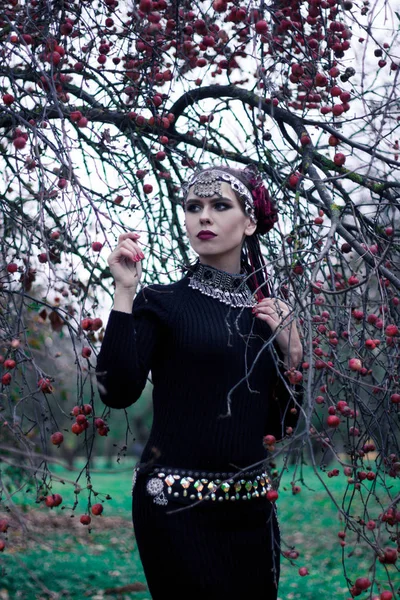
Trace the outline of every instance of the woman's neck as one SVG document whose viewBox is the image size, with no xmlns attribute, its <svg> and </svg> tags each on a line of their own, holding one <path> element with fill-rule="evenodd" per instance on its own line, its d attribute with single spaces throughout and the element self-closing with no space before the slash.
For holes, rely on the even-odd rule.
<svg viewBox="0 0 400 600">
<path fill-rule="evenodd" d="M 230 259 L 214 257 L 199 257 L 199 262 L 205 266 L 209 266 L 222 271 L 232 274 L 239 274 L 241 271 L 240 260 L 234 259 Z"/>
</svg>

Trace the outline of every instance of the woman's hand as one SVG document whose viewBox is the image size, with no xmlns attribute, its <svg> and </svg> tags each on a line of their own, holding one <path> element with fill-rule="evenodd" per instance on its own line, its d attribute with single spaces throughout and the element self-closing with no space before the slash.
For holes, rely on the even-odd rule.
<svg viewBox="0 0 400 600">
<path fill-rule="evenodd" d="M 285 364 L 288 369 L 297 367 L 302 358 L 303 354 L 302 343 L 297 328 L 295 320 L 288 305 L 284 302 L 276 298 L 264 298 L 252 309 L 255 316 L 266 322 L 270 327 L 273 333 L 276 334 L 276 340 L 284 356 L 284 360 Z"/>
<path fill-rule="evenodd" d="M 118 244 L 114 251 L 108 256 L 108 264 L 115 281 L 116 289 L 135 292 L 142 274 L 141 260 L 145 257 L 137 241 L 140 235 L 133 232 L 121 234 L 119 237 Z"/>
</svg>

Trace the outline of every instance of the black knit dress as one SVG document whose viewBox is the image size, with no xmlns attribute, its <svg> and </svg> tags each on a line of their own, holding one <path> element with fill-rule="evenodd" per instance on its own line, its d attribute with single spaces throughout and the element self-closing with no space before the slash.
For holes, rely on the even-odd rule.
<svg viewBox="0 0 400 600">
<path fill-rule="evenodd" d="M 96 368 L 101 399 L 108 406 L 121 409 L 132 405 L 140 397 L 150 371 L 153 385 L 153 425 L 140 461 L 144 468 L 139 471 L 132 493 L 132 517 L 137 544 L 152 600 L 177 599 L 251 598 L 276 600 L 279 575 L 280 541 L 275 508 L 264 495 L 244 501 L 198 502 L 191 506 L 170 499 L 166 505 L 156 503 L 146 489 L 149 473 L 155 467 L 185 469 L 195 478 L 214 474 L 223 480 L 224 475 L 261 464 L 268 457 L 262 438 L 269 433 L 281 439 L 287 426 L 296 423 L 289 386 L 281 378 L 275 359 L 277 346 L 266 343 L 272 334 L 269 325 L 253 316 L 251 308 L 233 307 L 190 287 L 191 272 L 174 284 L 145 286 L 134 299 L 132 314 L 111 310 Z"/>
</svg>

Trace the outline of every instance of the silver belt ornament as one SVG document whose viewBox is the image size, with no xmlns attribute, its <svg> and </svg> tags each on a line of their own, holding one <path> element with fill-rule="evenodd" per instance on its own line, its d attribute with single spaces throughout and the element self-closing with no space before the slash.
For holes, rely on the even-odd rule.
<svg viewBox="0 0 400 600">
<path fill-rule="evenodd" d="M 199 500 L 223 501 L 248 500 L 265 496 L 272 487 L 267 472 L 263 471 L 256 474 L 250 479 L 237 478 L 237 480 L 231 479 L 224 481 L 220 479 L 208 479 L 202 478 L 196 479 L 186 475 L 182 476 L 178 474 L 167 474 L 160 471 L 155 478 L 153 475 L 146 483 L 146 490 L 149 495 L 153 497 L 153 503 L 160 505 L 168 505 L 168 499 L 165 490 L 173 497 L 185 497 L 192 501 Z M 178 484 L 178 491 L 173 491 L 174 484 Z M 191 485 L 194 493 L 188 493 L 188 489 Z M 217 497 L 218 490 L 220 490 L 221 495 Z"/>
<path fill-rule="evenodd" d="M 156 478 L 152 478 L 147 481 L 146 489 L 149 495 L 153 496 L 153 503 L 160 505 L 165 505 L 169 503 L 164 493 L 164 484 L 162 479 Z"/>
</svg>

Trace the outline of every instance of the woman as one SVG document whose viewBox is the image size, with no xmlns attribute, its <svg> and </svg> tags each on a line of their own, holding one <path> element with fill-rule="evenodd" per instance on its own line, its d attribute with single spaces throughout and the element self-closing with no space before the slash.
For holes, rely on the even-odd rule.
<svg viewBox="0 0 400 600">
<path fill-rule="evenodd" d="M 148 442 L 133 475 L 133 523 L 142 565 L 153 600 L 159 600 L 171 595 L 176 599 L 251 598 L 276 599 L 279 576 L 279 534 L 270 480 L 265 467 L 267 452 L 263 439 L 267 435 L 283 438 L 287 428 L 295 425 L 299 412 L 293 388 L 279 374 L 297 367 L 302 357 L 301 341 L 288 307 L 284 302 L 269 297 L 258 237 L 269 230 L 277 220 L 277 211 L 258 175 L 252 169 L 238 170 L 218 166 L 194 174 L 184 190 L 185 225 L 189 241 L 198 258 L 179 282 L 166 285 L 150 285 L 137 292 L 143 256 L 136 233 L 123 234 L 108 260 L 116 284 L 113 309 L 110 314 L 96 368 L 101 400 L 111 408 L 126 408 L 138 400 L 151 370 L 153 386 L 153 423 Z"/>
</svg>

